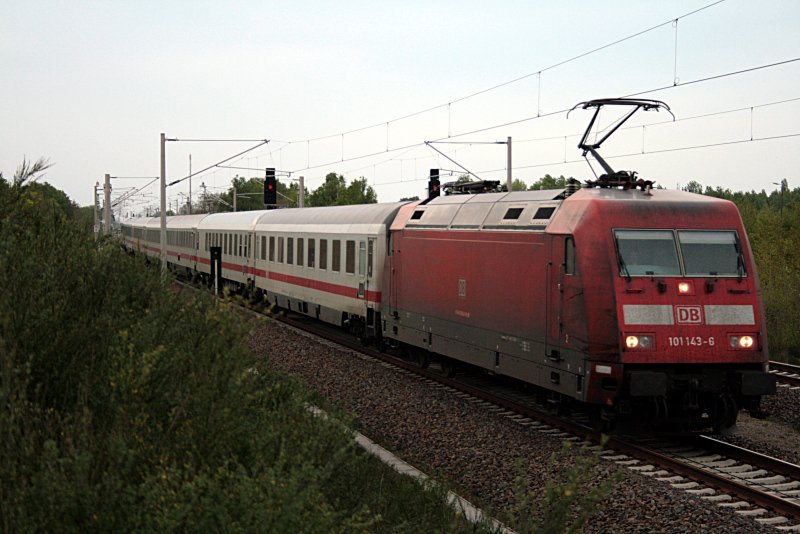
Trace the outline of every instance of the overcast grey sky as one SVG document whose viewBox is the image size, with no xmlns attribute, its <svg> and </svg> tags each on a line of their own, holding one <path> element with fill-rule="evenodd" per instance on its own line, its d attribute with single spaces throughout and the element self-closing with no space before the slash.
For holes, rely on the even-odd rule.
<svg viewBox="0 0 800 534">
<path fill-rule="evenodd" d="M 671 189 L 690 180 L 735 190 L 772 189 L 784 177 L 792 187 L 800 186 L 800 99 L 800 61 L 698 83 L 689 82 L 800 57 L 800 2 L 793 0 L 728 0 L 691 14 L 714 0 L 566 2 L 370 1 L 107 2 L 6 0 L 0 9 L 0 119 L 0 169 L 9 178 L 23 158 L 48 157 L 54 165 L 44 178 L 83 206 L 91 203 L 92 187 L 106 173 L 121 177 L 157 176 L 159 169 L 159 133 L 178 139 L 271 139 L 270 143 L 230 163 L 234 166 L 277 169 L 305 176 L 308 188 L 316 188 L 330 171 L 367 179 L 383 202 L 424 193 L 429 168 L 458 169 L 422 143 L 439 139 L 480 142 L 513 139 L 513 176 L 530 183 L 546 173 L 586 179 L 593 177 L 575 145 L 589 118 L 589 112 L 557 113 L 583 100 L 665 89 L 640 95 L 667 101 L 678 119 L 674 124 L 666 113 L 645 113 L 603 146 L 602 152 L 615 167 L 630 169 Z M 187 176 L 189 153 L 196 171 L 256 144 L 172 142 L 167 147 L 168 181 Z M 504 179 L 506 160 L 504 145 L 437 145 L 464 166 L 485 178 Z M 227 187 L 233 175 L 262 176 L 264 172 L 217 168 L 193 179 L 193 194 L 201 182 L 215 191 Z M 553 65 L 640 32 L 645 33 L 562 65 Z M 115 195 L 146 181 L 114 179 Z M 523 79 L 468 99 L 464 97 L 527 75 Z M 188 181 L 169 189 L 171 206 Z M 602 115 L 604 126 L 614 118 L 610 112 Z M 128 208 L 141 210 L 148 197 Z M 157 188 L 147 190 L 154 206 Z"/>
</svg>

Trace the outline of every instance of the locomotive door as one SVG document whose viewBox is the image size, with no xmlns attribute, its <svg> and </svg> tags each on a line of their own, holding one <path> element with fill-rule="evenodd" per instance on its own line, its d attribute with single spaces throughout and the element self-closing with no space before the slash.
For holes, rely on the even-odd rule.
<svg viewBox="0 0 800 534">
<path fill-rule="evenodd" d="M 564 260 L 565 256 L 565 238 L 561 236 L 553 236 L 551 243 L 550 260 L 547 265 L 545 280 L 546 310 L 545 356 L 555 363 L 562 359 L 561 348 L 563 301 L 563 289 L 565 266 Z"/>
</svg>

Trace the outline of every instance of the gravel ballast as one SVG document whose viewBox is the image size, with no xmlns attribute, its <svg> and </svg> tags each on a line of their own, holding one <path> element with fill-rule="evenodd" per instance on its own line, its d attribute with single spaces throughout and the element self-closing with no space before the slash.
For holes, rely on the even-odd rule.
<svg viewBox="0 0 800 534">
<path fill-rule="evenodd" d="M 516 503 L 513 488 L 520 461 L 534 494 L 540 494 L 548 483 L 563 481 L 564 470 L 574 464 L 574 453 L 563 450 L 562 440 L 521 425 L 491 410 L 455 396 L 418 378 L 273 321 L 262 321 L 254 330 L 249 342 L 254 351 L 265 358 L 271 369 L 298 377 L 321 396 L 353 413 L 358 430 L 433 477 L 446 480 L 455 490 L 504 521 Z M 610 461 L 600 460 L 595 469 L 595 484 L 620 471 L 622 479 L 615 487 L 610 498 L 604 501 L 584 532 L 777 532 L 773 529 L 660 482 L 616 466 Z"/>
</svg>

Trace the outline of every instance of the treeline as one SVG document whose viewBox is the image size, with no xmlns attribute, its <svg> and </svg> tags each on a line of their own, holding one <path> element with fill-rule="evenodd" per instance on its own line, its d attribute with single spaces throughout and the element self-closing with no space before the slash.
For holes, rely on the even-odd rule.
<svg viewBox="0 0 800 534">
<path fill-rule="evenodd" d="M 0 178 L 0 363 L 0 532 L 107 531 L 253 531 L 282 532 L 471 531 L 445 503 L 443 491 L 423 491 L 415 481 L 395 474 L 357 448 L 352 437 L 337 424 L 308 413 L 309 396 L 296 382 L 270 373 L 242 344 L 252 326 L 204 293 L 188 295 L 171 291 L 170 279 L 123 252 L 116 241 L 96 238 L 84 224 L 75 222 L 75 209 L 50 188 L 31 181 L 47 166 L 40 162 L 22 167 L 10 182 Z"/>
<path fill-rule="evenodd" d="M 333 172 L 327 174 L 325 182 L 312 191 L 304 189 L 305 207 L 363 204 L 377 202 L 377 195 L 373 188 L 367 184 L 367 180 L 362 177 L 354 180 L 348 184 L 343 176 Z M 264 191 L 264 181 L 260 178 L 246 178 L 237 176 L 232 179 L 231 186 L 226 192 L 219 195 L 205 195 L 200 197 L 200 205 L 193 208 L 192 212 L 201 213 L 233 211 L 234 204 L 237 211 L 258 210 L 264 209 L 263 195 Z M 294 207 L 298 206 L 299 182 L 282 179 L 277 182 L 277 198 L 279 207 Z M 180 209 L 181 214 L 188 213 L 188 205 Z"/>
</svg>

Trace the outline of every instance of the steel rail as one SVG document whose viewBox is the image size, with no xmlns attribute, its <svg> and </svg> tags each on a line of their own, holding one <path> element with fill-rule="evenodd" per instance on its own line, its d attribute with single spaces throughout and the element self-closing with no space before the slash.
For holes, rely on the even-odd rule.
<svg viewBox="0 0 800 534">
<path fill-rule="evenodd" d="M 791 386 L 800 387 L 800 366 L 798 366 L 782 362 L 770 361 L 769 366 L 770 372 L 776 376 L 778 382 L 784 383 Z"/>
</svg>

